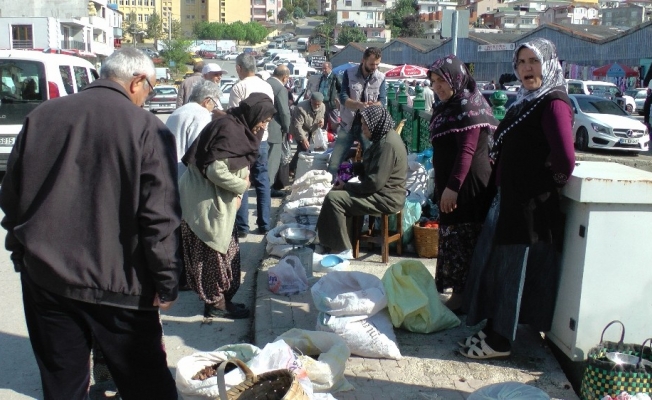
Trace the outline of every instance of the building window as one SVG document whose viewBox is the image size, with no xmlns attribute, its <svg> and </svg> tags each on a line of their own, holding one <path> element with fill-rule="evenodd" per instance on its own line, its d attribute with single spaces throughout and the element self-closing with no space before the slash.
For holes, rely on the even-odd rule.
<svg viewBox="0 0 652 400">
<path fill-rule="evenodd" d="M 12 25 L 12 48 L 33 48 L 32 25 Z"/>
<path fill-rule="evenodd" d="M 138 14 L 137 19 L 138 17 L 138 22 L 142 22 L 143 20 L 143 16 L 142 14 Z"/>
<path fill-rule="evenodd" d="M 348 7 L 352 6 L 352 1 L 350 0 L 345 0 L 345 6 L 350 6 Z"/>
<path fill-rule="evenodd" d="M 342 14 L 342 19 L 346 19 L 345 20 L 349 18 L 349 12 L 347 11 L 343 11 Z"/>
<path fill-rule="evenodd" d="M 368 12 L 367 15 L 367 19 L 374 19 L 374 15 L 373 12 Z"/>
<path fill-rule="evenodd" d="M 143 0 L 138 0 L 138 5 L 141 6 L 143 5 Z"/>
<path fill-rule="evenodd" d="M 132 0 L 131 3 L 132 6 L 135 6 L 136 4 L 136 0 Z"/>
<path fill-rule="evenodd" d="M 144 15 L 144 20 L 146 23 L 149 19 L 149 15 L 145 14 L 147 15 Z"/>
<path fill-rule="evenodd" d="M 124 5 L 124 0 L 119 0 L 119 4 L 122 5 Z"/>
<path fill-rule="evenodd" d="M 366 7 L 370 7 L 372 6 L 372 2 L 363 2 L 363 6 Z"/>
<path fill-rule="evenodd" d="M 372 33 L 372 36 L 375 37 L 380 37 L 380 32 L 376 31 Z"/>
</svg>

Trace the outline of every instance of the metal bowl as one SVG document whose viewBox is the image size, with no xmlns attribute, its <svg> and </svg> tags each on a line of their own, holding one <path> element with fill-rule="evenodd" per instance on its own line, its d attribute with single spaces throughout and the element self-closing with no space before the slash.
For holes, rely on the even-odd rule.
<svg viewBox="0 0 652 400">
<path fill-rule="evenodd" d="M 314 240 L 316 236 L 316 232 L 312 230 L 304 228 L 286 228 L 280 232 L 281 237 L 285 239 L 288 244 L 302 246 L 306 245 L 310 243 Z"/>
</svg>

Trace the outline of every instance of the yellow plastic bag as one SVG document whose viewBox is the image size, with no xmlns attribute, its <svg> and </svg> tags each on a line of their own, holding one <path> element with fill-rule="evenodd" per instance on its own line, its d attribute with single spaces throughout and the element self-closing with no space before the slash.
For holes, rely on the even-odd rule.
<svg viewBox="0 0 652 400">
<path fill-rule="evenodd" d="M 392 322 L 395 327 L 418 333 L 430 333 L 459 326 L 460 322 L 459 318 L 441 302 L 432 276 L 421 261 L 404 260 L 392 265 L 385 273 L 382 279 L 388 302 L 388 307 Z"/>
</svg>

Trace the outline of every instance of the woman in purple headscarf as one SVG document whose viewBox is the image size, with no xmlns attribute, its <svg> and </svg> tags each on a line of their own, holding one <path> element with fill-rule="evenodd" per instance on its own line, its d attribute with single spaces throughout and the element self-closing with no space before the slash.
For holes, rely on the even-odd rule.
<svg viewBox="0 0 652 400">
<path fill-rule="evenodd" d="M 439 248 L 435 280 L 438 292 L 451 288 L 453 293 L 445 305 L 457 312 L 462 307 L 463 294 L 474 248 L 493 196 L 490 184 L 491 168 L 488 153 L 490 137 L 499 122 L 493 117 L 491 108 L 477 88 L 475 81 L 462 61 L 452 54 L 433 63 L 428 73 L 434 91 L 440 101 L 433 109 L 430 127 L 435 175 L 436 200 L 440 211 Z"/>
</svg>

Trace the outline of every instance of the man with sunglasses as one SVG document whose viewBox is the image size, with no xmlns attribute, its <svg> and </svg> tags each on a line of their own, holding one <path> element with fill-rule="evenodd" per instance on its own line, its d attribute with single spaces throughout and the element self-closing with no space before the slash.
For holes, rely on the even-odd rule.
<svg viewBox="0 0 652 400">
<path fill-rule="evenodd" d="M 45 102 L 28 115 L 9 158 L 5 178 L 0 190 L 0 206 L 5 214 L 2 225 L 7 231 L 6 247 L 21 278 L 26 325 L 40 372 L 44 399 L 88 399 L 90 350 L 93 342 L 101 349 L 122 398 L 147 399 L 177 399 L 175 382 L 168 368 L 163 347 L 159 310 L 167 310 L 178 297 L 178 274 L 182 264 L 179 250 L 181 213 L 177 181 L 177 160 L 173 135 L 157 117 L 141 108 L 152 91 L 155 72 L 151 59 L 135 48 L 125 47 L 105 59 L 100 78 L 76 94 Z"/>
</svg>

